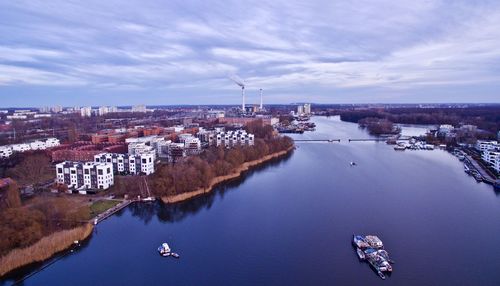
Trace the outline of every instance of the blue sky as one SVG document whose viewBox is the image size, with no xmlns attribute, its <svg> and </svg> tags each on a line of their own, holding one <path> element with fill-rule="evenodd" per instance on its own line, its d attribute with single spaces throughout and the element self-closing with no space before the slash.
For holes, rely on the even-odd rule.
<svg viewBox="0 0 500 286">
<path fill-rule="evenodd" d="M 244 79 L 247 87 L 247 102 L 258 103 L 258 88 L 264 89 L 265 103 L 284 103 L 304 101 L 323 103 L 405 102 L 500 102 L 500 1 L 379 0 L 375 1 L 280 1 L 176 1 L 100 0 L 70 1 L 0 0 L 0 106 L 89 105 L 172 104 L 236 104 L 240 102 L 239 88 L 227 77 L 237 75 Z"/>
</svg>

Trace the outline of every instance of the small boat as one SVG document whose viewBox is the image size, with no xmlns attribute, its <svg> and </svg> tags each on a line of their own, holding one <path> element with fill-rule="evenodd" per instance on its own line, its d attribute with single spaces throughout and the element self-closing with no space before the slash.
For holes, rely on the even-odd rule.
<svg viewBox="0 0 500 286">
<path fill-rule="evenodd" d="M 173 252 L 172 251 L 170 255 L 175 258 L 179 258 L 181 256 L 178 254 Z"/>
<path fill-rule="evenodd" d="M 380 277 L 381 278 L 384 280 L 386 279 L 385 275 L 380 271 L 377 271 L 377 273 Z"/>
<path fill-rule="evenodd" d="M 168 244 L 165 242 L 166 243 L 161 243 L 163 244 L 159 247 L 158 248 L 158 252 L 161 254 L 159 255 L 165 256 L 169 256 L 171 254 L 171 250 Z"/>
<path fill-rule="evenodd" d="M 364 237 L 360 235 L 354 235 L 353 233 L 353 245 L 361 249 L 365 248 L 369 246 L 370 245 L 366 242 Z"/>
<path fill-rule="evenodd" d="M 357 164 L 355 162 L 351 161 L 350 164 L 352 166 L 356 166 Z"/>
<path fill-rule="evenodd" d="M 154 197 L 147 197 L 141 200 L 144 202 L 152 202 L 156 200 L 156 198 Z"/>
<path fill-rule="evenodd" d="M 464 164 L 464 171 L 469 174 L 470 173 L 470 169 L 468 165 L 466 164 Z"/>
<path fill-rule="evenodd" d="M 365 254 L 364 253 L 361 249 L 357 248 L 357 250 L 356 251 L 358 256 L 360 260 L 365 260 L 366 258 Z"/>
</svg>

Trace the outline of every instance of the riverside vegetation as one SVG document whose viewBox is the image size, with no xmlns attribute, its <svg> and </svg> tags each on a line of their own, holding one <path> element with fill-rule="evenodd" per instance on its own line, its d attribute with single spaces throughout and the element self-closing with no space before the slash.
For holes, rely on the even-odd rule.
<svg viewBox="0 0 500 286">
<path fill-rule="evenodd" d="M 50 258 L 54 254 L 69 247 L 74 240 L 83 240 L 91 234 L 92 226 L 88 222 L 91 218 L 115 205 L 116 201 L 103 200 L 94 196 L 64 195 L 56 195 L 44 192 L 36 194 L 34 198 L 24 201 L 20 199 L 17 185 L 13 184 L 6 189 L 4 203 L 0 205 L 0 277 L 18 267 Z M 173 164 L 160 164 L 154 174 L 148 176 L 147 182 L 155 197 L 166 197 L 193 192 L 200 189 L 205 190 L 226 179 L 236 177 L 250 166 L 258 164 L 265 159 L 285 153 L 293 148 L 293 139 L 276 135 L 272 127 L 263 125 L 261 119 L 247 124 L 246 131 L 255 134 L 254 146 L 239 146 L 229 149 L 222 147 L 211 147 L 199 155 L 187 157 Z M 126 195 L 131 196 L 144 195 L 144 179 L 140 176 L 117 176 L 113 187 L 103 194 Z M 24 164 L 12 173 L 16 179 L 24 178 L 28 181 L 32 179 L 29 171 L 23 169 L 33 169 L 33 164 Z M 44 174 L 46 164 L 37 164 L 43 170 L 36 171 Z M 44 160 L 38 154 L 36 160 Z"/>
<path fill-rule="evenodd" d="M 293 147 L 293 140 L 286 136 L 279 136 L 275 134 L 274 129 L 270 126 L 264 126 L 261 120 L 257 120 L 247 124 L 246 131 L 255 135 L 254 146 L 237 146 L 233 148 L 215 147 L 211 147 L 207 149 L 199 155 L 187 157 L 172 164 L 163 163 L 156 167 L 156 172 L 148 177 L 148 185 L 154 196 L 159 197 L 167 197 L 209 188 L 217 178 L 221 178 L 234 173 L 246 163 L 258 160 L 270 155 L 289 150 Z M 119 177 L 115 179 L 115 185 L 111 191 L 114 195 L 144 196 L 144 180 L 139 177 L 135 176 L 133 177 Z"/>
</svg>

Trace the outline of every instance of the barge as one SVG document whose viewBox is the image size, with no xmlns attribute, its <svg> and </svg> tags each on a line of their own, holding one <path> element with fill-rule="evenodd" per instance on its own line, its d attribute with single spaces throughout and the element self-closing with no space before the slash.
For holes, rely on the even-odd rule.
<svg viewBox="0 0 500 286">
<path fill-rule="evenodd" d="M 374 235 L 353 235 L 352 243 L 360 260 L 363 261 L 367 261 L 370 265 L 382 279 L 385 279 L 386 277 L 384 273 L 391 273 L 393 269 L 391 264 L 395 263 L 390 258 L 388 252 L 384 248 L 382 240 L 378 237 Z"/>
</svg>

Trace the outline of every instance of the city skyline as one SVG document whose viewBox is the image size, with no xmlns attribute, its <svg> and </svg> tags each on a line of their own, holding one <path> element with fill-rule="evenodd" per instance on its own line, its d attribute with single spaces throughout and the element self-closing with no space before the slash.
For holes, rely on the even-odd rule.
<svg viewBox="0 0 500 286">
<path fill-rule="evenodd" d="M 500 46 L 500 3 L 493 1 L 481 1 L 472 4 L 465 1 L 423 1 L 416 3 L 408 1 L 364 1 L 353 4 L 346 1 L 303 3 L 292 1 L 266 3 L 225 2 L 221 3 L 152 1 L 146 4 L 140 2 L 90 1 L 84 2 L 54 1 L 49 5 L 41 1 L 0 2 L 0 92 L 2 107 L 43 106 L 91 106 L 206 104 L 239 104 L 241 100 L 239 87 L 228 78 L 235 74 L 244 79 L 248 104 L 259 104 L 259 88 L 264 89 L 264 105 L 298 102 L 329 103 L 396 103 L 479 102 L 498 103 Z"/>
</svg>

